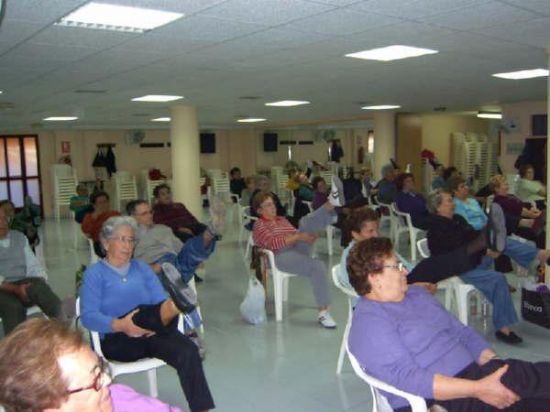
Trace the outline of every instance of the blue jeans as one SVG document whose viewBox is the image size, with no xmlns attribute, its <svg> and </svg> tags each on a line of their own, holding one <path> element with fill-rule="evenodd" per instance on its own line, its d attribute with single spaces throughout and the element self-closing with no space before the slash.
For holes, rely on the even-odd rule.
<svg viewBox="0 0 550 412">
<path fill-rule="evenodd" d="M 507 239 L 506 246 L 503 252 L 503 254 L 509 257 L 522 267 L 527 268 L 532 261 L 536 258 L 538 253 L 538 249 L 534 246 L 529 243 L 524 243 L 512 238 L 508 237 Z"/>
<path fill-rule="evenodd" d="M 502 273 L 492 270 L 493 259 L 485 255 L 478 267 L 459 276 L 464 282 L 472 285 L 482 292 L 493 306 L 493 324 L 496 331 L 503 327 L 516 323 L 518 319 L 511 297 L 506 278 Z"/>
<path fill-rule="evenodd" d="M 186 241 L 178 254 L 168 253 L 164 255 L 154 263 L 171 263 L 180 272 L 183 282 L 187 284 L 192 278 L 197 267 L 212 254 L 215 249 L 216 240 L 214 237 L 206 248 L 204 245 L 204 234 L 193 237 Z M 189 313 L 189 317 L 186 317 L 184 322 L 185 330 L 197 328 L 203 323 L 196 309 L 193 312 Z"/>
</svg>

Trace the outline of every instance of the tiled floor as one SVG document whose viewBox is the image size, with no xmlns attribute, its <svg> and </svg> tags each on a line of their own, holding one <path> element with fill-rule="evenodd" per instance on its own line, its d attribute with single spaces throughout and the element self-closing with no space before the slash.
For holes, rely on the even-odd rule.
<svg viewBox="0 0 550 412">
<path fill-rule="evenodd" d="M 205 281 L 198 288 L 205 323 L 206 359 L 204 365 L 208 380 L 219 411 L 302 412 L 370 411 L 372 407 L 369 388 L 354 375 L 346 359 L 342 374 L 338 377 L 335 372 L 337 356 L 347 315 L 347 300 L 339 290 L 332 288 L 333 303 L 332 312 L 338 323 L 337 330 L 324 330 L 317 325 L 315 307 L 309 283 L 303 279 L 295 278 L 290 281 L 289 304 L 285 307 L 283 323 L 276 323 L 270 306 L 267 323 L 257 326 L 246 325 L 240 318 L 239 307 L 246 290 L 249 271 L 243 260 L 243 246 L 237 242 L 237 223 L 230 222 L 228 231 L 212 258 L 207 263 Z M 44 225 L 44 252 L 51 284 L 60 297 L 74 293 L 74 274 L 80 263 L 88 264 L 89 254 L 86 243 L 82 241 L 78 250 L 74 248 L 73 223 L 67 219 L 58 223 L 48 219 Z M 550 360 L 549 331 L 522 321 L 516 328 L 525 341 L 520 347 L 511 347 L 495 342 L 490 322 L 476 317 L 471 323 L 487 337 L 501 355 L 535 361 Z M 187 408 L 175 372 L 168 366 L 159 371 L 159 397 L 169 403 Z M 121 377 L 116 380 L 131 385 L 147 394 L 147 384 L 145 374 Z M 326 241 L 322 238 L 318 242 L 318 255 L 330 267 L 340 260 L 340 248 L 336 246 L 335 255 L 330 258 L 326 253 Z M 514 299 L 518 304 L 520 292 L 516 292 Z"/>
</svg>

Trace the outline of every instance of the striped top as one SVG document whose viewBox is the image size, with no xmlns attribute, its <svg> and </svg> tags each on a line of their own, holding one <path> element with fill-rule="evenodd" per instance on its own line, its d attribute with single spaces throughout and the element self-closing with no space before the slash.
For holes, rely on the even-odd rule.
<svg viewBox="0 0 550 412">
<path fill-rule="evenodd" d="M 297 232 L 296 228 L 294 228 L 286 218 L 278 216 L 273 220 L 269 220 L 261 218 L 256 221 L 253 228 L 253 239 L 256 246 L 273 251 L 275 253 L 286 247 L 285 237 Z"/>
</svg>

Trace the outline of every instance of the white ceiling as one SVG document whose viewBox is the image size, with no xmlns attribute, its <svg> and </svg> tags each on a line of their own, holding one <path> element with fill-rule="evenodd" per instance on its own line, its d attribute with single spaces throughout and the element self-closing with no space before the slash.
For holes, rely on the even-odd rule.
<svg viewBox="0 0 550 412">
<path fill-rule="evenodd" d="M 81 118 L 68 126 L 84 128 L 109 127 L 159 127 L 149 119 L 168 115 L 168 104 L 130 103 L 130 98 L 146 94 L 180 94 L 186 97 L 182 102 L 196 106 L 202 127 L 233 127 L 238 116 L 266 117 L 270 126 L 299 122 L 322 121 L 366 115 L 359 107 L 365 104 L 400 104 L 403 111 L 431 111 L 434 107 L 445 106 L 449 111 L 476 110 L 482 106 L 527 100 L 546 100 L 546 78 L 510 82 L 491 77 L 492 73 L 548 66 L 544 48 L 550 45 L 550 0 L 153 0 L 99 0 L 104 2 L 184 12 L 185 18 L 145 34 L 133 34 L 53 26 L 53 22 L 88 1 L 82 0 L 7 0 L 7 12 L 0 28 L 0 106 L 0 130 L 27 128 L 49 115 L 75 115 Z M 438 49 L 440 54 L 385 63 L 343 58 L 344 54 L 392 44 L 401 44 Z M 265 107 L 262 103 L 282 99 L 311 100 L 311 105 L 294 108 Z M 104 90 L 102 94 L 76 93 L 77 90 Z M 2 109 L 2 102 L 14 104 L 14 109 Z M 259 100 L 243 100 L 242 96 L 258 96 Z"/>
</svg>

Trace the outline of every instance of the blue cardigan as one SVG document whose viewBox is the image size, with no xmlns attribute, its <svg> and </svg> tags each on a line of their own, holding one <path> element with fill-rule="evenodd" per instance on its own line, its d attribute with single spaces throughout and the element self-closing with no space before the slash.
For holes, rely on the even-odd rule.
<svg viewBox="0 0 550 412">
<path fill-rule="evenodd" d="M 156 274 L 143 262 L 136 260 L 131 260 L 127 277 L 122 277 L 102 261 L 97 263 L 86 270 L 79 292 L 82 324 L 88 329 L 97 331 L 103 334 L 112 332 L 112 321 L 134 309 L 140 304 L 158 304 L 168 298 Z"/>
</svg>

